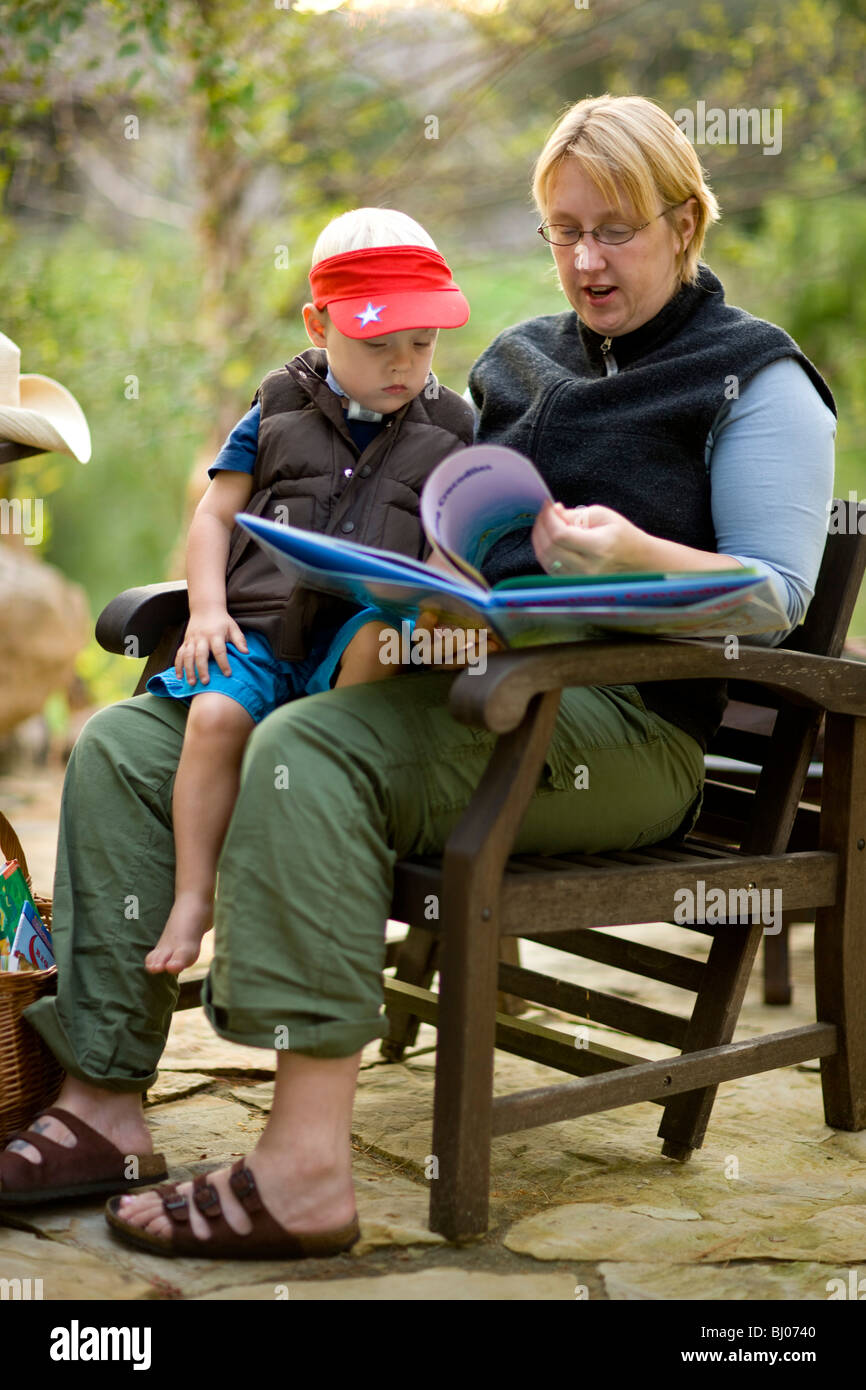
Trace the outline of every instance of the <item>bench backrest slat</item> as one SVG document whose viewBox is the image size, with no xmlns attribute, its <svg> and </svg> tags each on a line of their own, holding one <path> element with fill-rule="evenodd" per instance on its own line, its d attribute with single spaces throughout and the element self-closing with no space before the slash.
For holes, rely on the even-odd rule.
<svg viewBox="0 0 866 1390">
<path fill-rule="evenodd" d="M 786 849 L 821 723 L 820 711 L 793 704 L 766 689 L 733 679 L 729 683 L 730 706 L 724 723 L 707 751 L 761 766 L 756 791 L 729 798 L 720 786 L 705 788 L 705 806 L 695 834 L 734 833 L 741 827 L 740 848 L 748 852 L 779 853 Z M 803 623 L 780 644 L 787 649 L 836 658 L 841 654 L 866 566 L 866 504 L 857 504 L 855 532 L 828 534 L 813 599 Z M 854 516 L 854 509 L 836 500 L 831 515 Z"/>
</svg>

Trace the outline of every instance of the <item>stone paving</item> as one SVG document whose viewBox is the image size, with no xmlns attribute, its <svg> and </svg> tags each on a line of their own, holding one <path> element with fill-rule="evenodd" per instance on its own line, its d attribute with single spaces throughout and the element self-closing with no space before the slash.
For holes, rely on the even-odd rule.
<svg viewBox="0 0 866 1390">
<path fill-rule="evenodd" d="M 290 1263 L 163 1259 L 127 1248 L 110 1237 L 99 1205 L 71 1204 L 22 1212 L 0 1224 L 0 1279 L 41 1278 L 48 1299 L 574 1300 L 578 1298 L 625 1300 L 826 1300 L 828 1281 L 866 1264 L 866 1134 L 837 1133 L 824 1125 L 817 1062 L 724 1084 L 719 1091 L 704 1147 L 685 1166 L 662 1159 L 656 1131 L 661 1111 L 648 1102 L 497 1139 L 493 1146 L 490 1229 L 486 1237 L 457 1247 L 428 1231 L 425 1162 L 431 1150 L 435 1032 L 423 1025 L 416 1045 L 401 1064 L 384 1064 L 375 1043 L 365 1050 L 354 1115 L 355 1174 L 362 1239 L 351 1253 L 331 1260 Z M 174 1177 L 207 1171 L 249 1150 L 265 1122 L 272 1092 L 273 1057 L 217 1039 L 198 1010 L 176 1015 L 158 1083 L 148 1097 L 147 1116 Z M 0 777 L 0 801 L 27 847 L 37 889 L 50 890 L 59 775 L 46 770 L 28 778 Z M 802 925 L 792 931 L 795 998 L 790 1010 L 764 1007 L 755 977 L 736 1036 L 745 1037 L 810 1021 L 810 927 Z M 623 977 L 599 964 L 579 962 L 524 943 L 524 962 L 533 969 L 557 959 L 563 978 L 578 978 L 592 988 L 623 988 Z M 495 1085 L 500 1093 L 563 1079 L 545 1067 L 498 1052 Z M 706 939 L 659 923 L 628 929 L 634 938 L 703 956 Z M 682 1013 L 688 996 L 670 987 L 628 977 L 628 992 L 644 1003 Z M 622 1036 L 590 1024 L 592 1040 L 622 1047 Z M 561 1015 L 536 1009 L 528 1017 L 574 1031 Z M 670 1055 L 661 1045 L 625 1043 L 650 1056 Z"/>
</svg>

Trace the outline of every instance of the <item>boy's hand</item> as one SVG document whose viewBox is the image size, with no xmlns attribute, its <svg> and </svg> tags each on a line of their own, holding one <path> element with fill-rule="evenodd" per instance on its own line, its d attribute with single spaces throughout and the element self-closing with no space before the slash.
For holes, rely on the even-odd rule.
<svg viewBox="0 0 866 1390">
<path fill-rule="evenodd" d="M 434 549 L 424 562 L 428 566 L 433 569 L 442 572 L 451 577 L 465 582 L 465 577 L 459 569 L 448 561 L 446 558 Z"/>
<path fill-rule="evenodd" d="M 414 630 L 423 629 L 434 633 L 438 630 L 446 630 L 454 633 L 454 660 L 438 663 L 447 666 L 463 666 L 477 656 L 479 637 L 482 630 L 486 635 L 486 650 L 491 653 L 501 652 L 504 648 L 501 643 L 489 628 L 480 629 L 467 627 L 463 619 L 450 619 L 444 614 L 431 610 L 426 610 L 418 615 Z"/>
<path fill-rule="evenodd" d="M 190 685 L 196 684 L 196 673 L 202 684 L 209 683 L 208 664 L 211 652 L 223 675 L 231 676 L 231 669 L 227 658 L 226 645 L 228 641 L 244 652 L 248 651 L 246 639 L 234 619 L 223 608 L 191 615 L 185 634 L 175 658 L 175 672 L 179 679 L 183 673 Z"/>
</svg>

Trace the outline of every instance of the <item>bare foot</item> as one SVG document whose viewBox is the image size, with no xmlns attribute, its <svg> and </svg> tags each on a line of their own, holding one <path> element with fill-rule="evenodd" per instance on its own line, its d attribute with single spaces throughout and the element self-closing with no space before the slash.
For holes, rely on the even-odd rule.
<svg viewBox="0 0 866 1390">
<path fill-rule="evenodd" d="M 355 1201 L 350 1171 L 331 1169 L 301 1172 L 284 1153 L 267 1156 L 256 1150 L 245 1160 L 254 1176 L 263 1203 L 277 1222 L 289 1231 L 306 1234 L 330 1230 L 348 1224 L 355 1214 Z M 173 1223 L 164 1210 L 161 1198 L 154 1190 L 122 1196 L 118 1213 L 122 1219 L 156 1236 L 170 1238 Z M 229 1183 L 230 1167 L 208 1174 L 208 1181 L 217 1189 L 226 1221 L 237 1233 L 246 1234 L 252 1229 L 250 1217 L 232 1193 Z M 177 1183 L 177 1192 L 188 1199 L 191 1232 L 203 1242 L 210 1238 L 210 1224 L 192 1200 L 192 1182 Z"/>
<path fill-rule="evenodd" d="M 163 972 L 177 974 L 195 962 L 199 957 L 203 936 L 212 924 L 213 900 L 195 893 L 181 893 L 176 899 L 159 941 L 145 959 L 145 968 L 151 973 Z"/>
</svg>

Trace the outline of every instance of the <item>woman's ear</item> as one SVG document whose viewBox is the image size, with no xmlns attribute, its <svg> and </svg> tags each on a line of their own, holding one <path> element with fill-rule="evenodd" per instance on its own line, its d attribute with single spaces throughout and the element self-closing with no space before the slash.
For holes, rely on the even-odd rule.
<svg viewBox="0 0 866 1390">
<path fill-rule="evenodd" d="M 312 303 L 308 303 L 303 306 L 302 313 L 307 334 L 314 346 L 321 348 L 327 348 L 326 332 L 329 321 L 326 309 L 318 310 Z"/>
<path fill-rule="evenodd" d="M 698 206 L 697 199 L 691 195 L 677 211 L 675 224 L 680 244 L 680 254 L 684 254 L 695 234 L 697 228 L 698 212 Z"/>
</svg>

